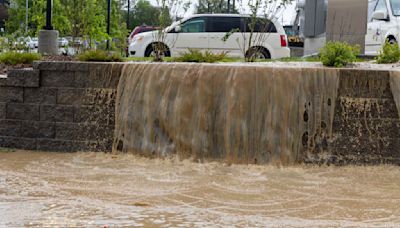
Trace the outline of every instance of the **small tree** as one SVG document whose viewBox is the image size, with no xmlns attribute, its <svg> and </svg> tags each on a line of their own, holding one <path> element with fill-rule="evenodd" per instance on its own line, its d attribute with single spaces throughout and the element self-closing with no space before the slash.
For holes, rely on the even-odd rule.
<svg viewBox="0 0 400 228">
<path fill-rule="evenodd" d="M 293 2 L 293 0 L 249 0 L 247 3 L 247 7 L 250 11 L 250 14 L 248 15 L 248 19 L 245 23 L 245 27 L 243 31 L 236 29 L 229 32 L 228 34 L 222 39 L 226 41 L 231 35 L 235 33 L 240 32 L 242 36 L 242 43 L 238 40 L 236 40 L 243 54 L 244 58 L 246 62 L 253 62 L 260 54 L 267 55 L 267 54 L 263 47 L 263 43 L 267 40 L 270 30 L 272 27 L 273 23 L 277 21 L 282 14 L 285 6 Z M 245 12 L 243 5 L 241 3 L 241 11 Z"/>
<path fill-rule="evenodd" d="M 153 60 L 158 62 L 163 61 L 163 56 L 167 55 L 168 53 L 167 47 L 166 47 L 165 43 L 166 33 L 165 28 L 171 23 L 171 19 L 170 15 L 169 10 L 173 4 L 174 4 L 175 0 L 157 0 L 157 3 L 159 7 L 160 13 L 158 19 L 159 25 L 154 35 L 155 41 L 152 45 L 152 52 L 151 54 L 153 58 Z"/>
<path fill-rule="evenodd" d="M 152 45 L 152 56 L 154 61 L 163 61 L 163 57 L 170 54 L 168 48 L 165 44 L 165 41 L 168 31 L 166 31 L 167 26 L 168 26 L 172 23 L 171 14 L 176 16 L 178 16 L 178 12 L 182 10 L 184 12 L 189 8 L 191 3 L 189 2 L 184 3 L 183 0 L 158 0 L 157 2 L 159 6 L 160 10 L 159 21 L 159 26 L 154 34 L 155 34 L 155 41 Z M 175 44 L 169 44 L 173 46 Z"/>
</svg>

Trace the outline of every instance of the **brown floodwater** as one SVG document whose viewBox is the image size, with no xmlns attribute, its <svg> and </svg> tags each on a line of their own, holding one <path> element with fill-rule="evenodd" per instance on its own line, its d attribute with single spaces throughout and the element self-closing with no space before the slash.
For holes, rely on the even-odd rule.
<svg viewBox="0 0 400 228">
<path fill-rule="evenodd" d="M 149 159 L 127 155 L 115 155 L 100 153 L 49 153 L 22 151 L 2 151 L 0 155 L 0 227 L 41 227 L 45 226 L 58 227 L 105 227 L 193 227 L 400 227 L 400 167 L 392 166 L 362 167 L 332 167 L 298 166 L 289 167 L 242 165 L 226 165 L 219 163 L 197 163 L 186 160 L 172 159 Z"/>
</svg>

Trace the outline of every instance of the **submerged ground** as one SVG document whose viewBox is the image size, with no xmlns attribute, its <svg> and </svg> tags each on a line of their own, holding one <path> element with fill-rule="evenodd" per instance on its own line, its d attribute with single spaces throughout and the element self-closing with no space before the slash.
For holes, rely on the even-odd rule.
<svg viewBox="0 0 400 228">
<path fill-rule="evenodd" d="M 124 227 L 257 227 L 396 227 L 400 226 L 400 168 L 393 166 L 361 167 L 330 167 L 300 166 L 292 167 L 229 165 L 217 163 L 200 164 L 176 159 L 161 160 L 157 159 L 153 160 L 127 155 L 115 155 L 100 153 L 47 153 L 23 151 L 1 151 L 0 156 L 0 226 L 10 227 L 33 226 L 47 226 Z"/>
</svg>

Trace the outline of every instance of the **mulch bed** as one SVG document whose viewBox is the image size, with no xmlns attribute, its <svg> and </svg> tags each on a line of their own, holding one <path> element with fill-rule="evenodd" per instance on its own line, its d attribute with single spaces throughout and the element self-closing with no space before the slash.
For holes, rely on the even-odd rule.
<svg viewBox="0 0 400 228">
<path fill-rule="evenodd" d="M 76 58 L 72 56 L 58 55 L 60 56 L 44 56 L 42 60 L 43 61 L 66 61 L 64 62 L 72 61 L 76 61 Z"/>
<path fill-rule="evenodd" d="M 11 65 L 7 65 L 3 63 L 0 63 L 0 75 L 4 75 L 8 73 L 7 72 L 11 70 L 16 69 L 32 68 L 32 64 L 23 64 Z M 71 56 L 65 56 L 61 55 L 59 56 L 44 56 L 41 61 L 75 61 L 75 58 Z"/>
<path fill-rule="evenodd" d="M 0 75 L 4 75 L 7 74 L 8 71 L 15 69 L 32 68 L 32 64 L 23 64 L 11 65 L 7 65 L 3 63 L 0 63 Z"/>
</svg>

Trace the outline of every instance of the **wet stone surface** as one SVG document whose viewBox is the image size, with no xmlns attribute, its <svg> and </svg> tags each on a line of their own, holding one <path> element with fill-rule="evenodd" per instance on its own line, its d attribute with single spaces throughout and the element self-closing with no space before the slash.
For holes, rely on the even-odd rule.
<svg viewBox="0 0 400 228">
<path fill-rule="evenodd" d="M 232 163 L 260 164 L 277 163 L 283 164 L 308 163 L 362 163 L 369 160 L 372 164 L 389 162 L 397 164 L 400 157 L 398 146 L 399 133 L 400 73 L 394 67 L 359 63 L 352 69 L 321 68 L 317 63 L 262 63 L 246 64 L 242 63 L 206 64 L 163 63 L 159 64 L 145 63 L 119 64 L 67 62 L 39 62 L 34 64 L 34 70 L 21 70 L 10 72 L 9 77 L 0 79 L 0 119 L 2 123 L 0 146 L 47 150 L 74 151 L 100 150 L 110 151 L 114 143 L 114 152 L 135 153 L 152 157 L 179 154 L 184 157 L 195 157 L 201 160 L 215 159 Z M 117 128 L 115 137 L 113 128 Z"/>
</svg>

